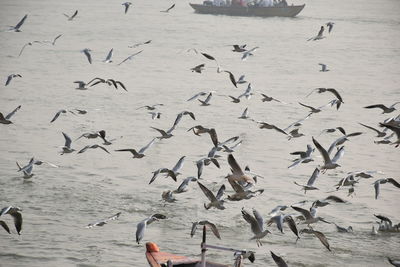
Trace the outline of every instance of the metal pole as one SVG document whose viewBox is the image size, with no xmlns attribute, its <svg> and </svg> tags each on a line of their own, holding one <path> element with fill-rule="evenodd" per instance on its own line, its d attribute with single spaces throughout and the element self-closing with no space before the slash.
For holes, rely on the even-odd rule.
<svg viewBox="0 0 400 267">
<path fill-rule="evenodd" d="M 201 245 L 201 267 L 206 267 L 206 256 L 205 254 L 207 249 L 206 248 L 206 227 L 204 224 L 203 229 L 203 237 Z"/>
</svg>

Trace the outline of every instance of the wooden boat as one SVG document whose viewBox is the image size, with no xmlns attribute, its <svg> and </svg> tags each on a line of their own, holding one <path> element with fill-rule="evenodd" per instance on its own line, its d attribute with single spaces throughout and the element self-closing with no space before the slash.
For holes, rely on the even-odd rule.
<svg viewBox="0 0 400 267">
<path fill-rule="evenodd" d="M 201 259 L 193 259 L 183 256 L 160 251 L 158 246 L 152 242 L 146 242 L 146 258 L 151 267 L 230 267 L 229 265 L 210 262 L 206 260 L 206 251 L 209 249 L 214 249 L 228 251 L 241 254 L 248 252 L 246 251 L 206 244 L 206 224 L 203 227 L 203 236 L 201 246 Z M 243 257 L 239 257 L 235 259 L 235 266 L 243 266 L 242 263 Z"/>
<path fill-rule="evenodd" d="M 306 4 L 300 5 L 294 5 L 283 7 L 277 7 L 279 6 L 271 7 L 263 7 L 251 6 L 247 7 L 237 6 L 218 6 L 203 4 L 194 4 L 190 3 L 190 6 L 194 9 L 196 13 L 209 14 L 223 15 L 240 16 L 250 16 L 271 17 L 275 16 L 282 17 L 294 17 L 302 11 Z"/>
</svg>

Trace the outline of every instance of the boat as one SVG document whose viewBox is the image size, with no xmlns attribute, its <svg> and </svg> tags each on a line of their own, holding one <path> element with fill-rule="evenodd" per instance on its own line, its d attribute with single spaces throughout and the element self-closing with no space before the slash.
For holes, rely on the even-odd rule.
<svg viewBox="0 0 400 267">
<path fill-rule="evenodd" d="M 206 227 L 204 224 L 203 229 L 203 237 L 201 245 L 201 259 L 195 259 L 184 256 L 174 254 L 160 251 L 160 250 L 156 243 L 150 242 L 146 242 L 146 251 L 145 255 L 150 267 L 230 267 L 231 265 L 224 264 L 211 262 L 206 260 L 206 251 L 209 249 L 215 249 L 228 251 L 233 252 L 238 255 L 235 259 L 236 266 L 244 266 L 242 264 L 243 257 L 239 255 L 244 255 L 250 251 L 229 248 L 206 244 Z M 250 260 L 254 262 L 254 259 Z"/>
<path fill-rule="evenodd" d="M 302 11 L 306 4 L 300 5 L 276 6 L 270 7 L 249 6 L 245 7 L 241 6 L 218 6 L 207 4 L 197 4 L 189 3 L 196 13 L 207 14 L 223 15 L 238 16 L 250 16 L 271 17 L 275 16 L 282 17 L 294 17 Z"/>
</svg>

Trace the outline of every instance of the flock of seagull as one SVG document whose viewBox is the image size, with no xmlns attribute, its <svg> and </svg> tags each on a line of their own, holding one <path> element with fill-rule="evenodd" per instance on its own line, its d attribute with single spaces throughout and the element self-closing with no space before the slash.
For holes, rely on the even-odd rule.
<svg viewBox="0 0 400 267">
<path fill-rule="evenodd" d="M 197 175 L 185 177 L 176 189 L 162 192 L 162 198 L 166 205 L 173 205 L 177 200 L 174 196 L 187 192 L 192 184 L 197 184 L 204 196 L 206 210 L 213 209 L 226 210 L 225 201 L 242 201 L 258 197 L 264 193 L 266 189 L 257 189 L 257 180 L 264 177 L 250 171 L 248 165 L 243 169 L 234 156 L 235 151 L 243 141 L 237 135 L 223 141 L 218 138 L 217 129 L 201 125 L 195 125 L 187 130 L 197 136 L 208 135 L 211 141 L 208 153 L 196 161 Z M 270 212 L 267 219 L 255 209 L 250 212 L 242 207 L 241 214 L 244 221 L 248 223 L 253 234 L 250 240 L 255 240 L 257 246 L 263 246 L 262 240 L 272 233 L 272 227 L 266 228 L 274 224 L 279 232 L 283 233 L 286 224 L 299 242 L 304 234 L 314 235 L 328 251 L 333 250 L 327 238 L 321 231 L 315 230 L 315 225 L 322 223 L 335 225 L 338 232 L 346 233 L 354 231 L 351 226 L 344 227 L 317 215 L 317 210 L 327 205 L 338 205 L 348 202 L 334 195 L 330 195 L 323 199 L 314 201 L 309 208 L 303 207 L 308 201 L 279 205 Z M 316 148 L 322 158 L 305 184 L 293 182 L 305 192 L 318 189 L 316 182 L 320 175 L 340 167 L 340 159 L 344 154 L 345 142 L 364 133 L 361 132 L 348 133 L 341 127 L 321 130 L 321 134 L 338 132 L 341 136 L 328 147 L 324 147 L 317 141 L 317 137 L 311 137 L 312 144 L 307 144 L 305 151 L 295 151 L 290 154 L 296 157 L 288 168 L 292 169 L 304 164 L 320 161 L 312 156 Z M 247 107 L 238 118 L 254 123 L 261 129 L 272 130 L 290 139 L 304 137 L 300 131 L 304 121 L 332 106 L 338 110 L 345 103 L 339 91 L 333 88 L 315 88 L 307 96 L 326 93 L 332 95 L 334 99 L 319 107 L 315 107 L 299 102 L 307 111 L 304 117 L 283 128 L 268 122 L 252 119 Z M 235 88 L 247 84 L 246 89 L 238 95 L 219 95 L 214 91 L 200 91 L 186 101 L 197 100 L 202 107 L 213 105 L 213 96 L 230 98 L 232 103 L 238 103 L 257 95 L 250 82 L 246 81 L 244 74 L 238 80 L 231 71 L 224 70 L 214 56 L 192 48 L 188 50 L 216 63 L 217 73 L 228 74 L 229 81 Z M 197 119 L 193 112 L 186 110 L 179 112 L 170 129 L 150 128 L 161 134 L 154 137 L 140 149 L 130 147 L 126 148 L 114 149 L 114 152 L 130 152 L 134 159 L 141 159 L 145 157 L 148 150 L 162 139 L 172 138 L 177 127 L 184 117 L 193 121 Z M 377 137 L 385 139 L 375 141 L 376 144 L 391 144 L 398 148 L 400 144 L 400 114 L 376 123 L 383 130 L 361 123 L 360 125 L 377 133 Z M 60 154 L 83 153 L 91 149 L 99 149 L 110 155 L 111 150 L 106 148 L 114 143 L 115 139 L 107 139 L 105 130 L 81 134 L 77 139 L 83 138 L 92 139 L 101 138 L 102 144 L 87 145 L 80 149 L 74 149 L 71 137 L 63 131 L 64 144 L 61 148 Z M 222 168 L 220 161 L 226 157 L 231 172 L 215 192 L 206 181 L 202 176 L 204 168 L 211 166 Z M 339 181 L 334 192 L 347 187 L 350 195 L 354 195 L 356 185 L 363 179 L 369 179 L 380 173 L 376 171 L 361 171 L 350 173 Z M 149 181 L 150 186 L 161 175 L 177 182 L 184 164 L 186 156 L 181 156 L 172 168 L 163 166 L 153 171 Z M 86 90 L 96 85 L 103 84 L 129 92 L 123 82 L 110 78 L 95 77 L 89 82 L 75 81 L 78 90 Z M 155 213 L 137 223 L 136 240 L 138 244 L 143 240 L 147 227 L 154 222 L 167 219 L 167 215 Z M 395 224 L 386 216 L 377 213 L 378 225 L 372 229 L 372 234 L 383 232 L 400 232 L 400 223 Z M 22 234 L 22 209 L 10 204 L 1 210 L 0 217 L 12 216 L 17 233 Z M 24 167 L 17 162 L 17 171 L 21 173 L 24 179 L 32 179 L 34 165 L 46 164 L 57 169 L 56 164 L 31 158 Z M 194 236 L 198 225 L 205 225 L 217 238 L 221 239 L 217 223 L 206 220 L 200 220 L 192 223 L 191 236 Z M 393 177 L 378 178 L 373 184 L 376 200 L 380 195 L 380 188 L 388 183 L 400 189 L 400 185 Z M 241 54 L 241 61 L 249 59 L 259 47 L 248 49 L 246 45 L 234 44 L 232 52 Z M 162 118 L 158 108 L 166 104 L 158 103 L 137 107 L 137 110 L 146 109 L 153 120 Z M 60 109 L 49 122 L 54 122 L 67 114 L 78 115 L 85 115 L 88 111 L 80 109 Z M 21 109 L 21 104 L 8 114 L 0 113 L 0 123 L 6 127 L 14 122 L 10 120 Z M 382 104 L 375 104 L 364 107 L 368 109 L 381 109 L 383 114 L 394 113 L 399 101 L 388 107 Z M 88 224 L 87 228 L 99 227 L 119 218 L 121 211 L 111 216 Z M 241 260 L 247 258 L 251 261 L 255 260 L 254 251 L 250 253 L 235 253 L 237 266 L 241 266 Z M 52 41 L 35 41 L 24 44 L 18 56 L 22 56 L 24 50 L 33 44 L 48 43 L 55 45 L 61 34 Z M 277 103 L 287 105 L 287 103 L 260 92 L 260 101 Z M 9 28 L 10 32 L 21 32 L 21 28 L 27 20 L 27 14 L 16 25 Z M 271 251 L 271 256 L 278 266 L 287 266 L 285 260 Z M 321 26 L 319 33 L 308 40 L 317 41 L 325 38 L 324 33 L 325 26 Z M 193 66 L 190 71 L 200 74 L 206 69 L 206 63 Z M 23 77 L 19 74 L 10 74 L 6 79 L 5 86 L 10 86 L 13 79 Z M 88 62 L 92 64 L 91 50 L 86 48 L 81 51 L 86 57 Z M 103 61 L 105 63 L 112 63 L 113 49 L 111 49 Z M 77 19 L 78 9 L 71 15 L 64 14 L 70 22 Z M 140 50 L 121 61 L 118 65 L 132 59 L 144 50 Z M 0 219 L 0 223 L 7 233 L 11 233 L 6 221 Z M 123 6 L 126 15 L 132 3 L 125 2 Z M 330 34 L 335 23 L 329 21 L 326 25 Z M 225 181 L 227 181 L 233 193 L 227 195 Z M 329 71 L 325 64 L 320 63 L 322 73 Z M 400 266 L 399 262 L 389 258 L 391 265 Z M 130 47 L 151 44 L 150 40 Z M 161 12 L 168 12 L 176 6 L 174 5 Z"/>
</svg>

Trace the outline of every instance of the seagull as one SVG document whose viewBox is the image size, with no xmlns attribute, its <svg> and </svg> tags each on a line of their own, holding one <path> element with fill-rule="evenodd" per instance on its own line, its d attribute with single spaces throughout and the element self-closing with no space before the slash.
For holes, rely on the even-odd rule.
<svg viewBox="0 0 400 267">
<path fill-rule="evenodd" d="M 154 214 L 149 217 L 143 220 L 137 224 L 136 237 L 136 242 L 139 244 L 142 239 L 143 239 L 145 231 L 147 226 L 155 221 L 157 221 L 161 219 L 165 219 L 167 218 L 165 215 L 161 214 Z"/>
<path fill-rule="evenodd" d="M 198 65 L 190 69 L 192 72 L 200 73 L 204 70 L 205 64 L 201 64 L 199 65 Z"/>
<path fill-rule="evenodd" d="M 64 17 L 65 15 L 68 19 L 68 21 L 72 21 L 77 15 L 78 14 L 78 10 L 76 10 L 72 16 L 70 16 L 64 13 Z"/>
<path fill-rule="evenodd" d="M 288 140 L 291 140 L 293 138 L 298 138 L 304 136 L 304 134 L 303 133 L 299 133 L 299 128 L 298 128 L 291 130 L 288 134 Z"/>
<path fill-rule="evenodd" d="M 207 227 L 205 228 L 210 228 L 214 235 L 219 239 L 221 239 L 221 237 L 217 228 L 215 224 L 207 220 L 202 220 L 204 221 L 197 221 L 192 223 L 191 233 L 190 234 L 192 238 L 195 235 L 197 228 L 198 225 L 202 225 Z"/>
<path fill-rule="evenodd" d="M 66 153 L 71 153 L 76 150 L 74 149 L 72 149 L 71 146 L 72 141 L 70 137 L 66 134 L 63 131 L 62 133 L 65 139 L 65 143 L 63 147 L 62 148 L 63 152 L 62 150 L 61 155 L 65 154 Z"/>
<path fill-rule="evenodd" d="M 172 5 L 167 9 L 162 11 L 159 12 L 169 13 L 168 12 L 175 7 L 175 4 L 174 4 Z"/>
<path fill-rule="evenodd" d="M 345 103 L 343 101 L 343 99 L 336 89 L 332 88 L 317 88 L 312 91 L 305 97 L 307 97 L 313 93 L 314 92 L 320 93 L 329 92 L 333 94 L 337 99 L 338 101 L 334 103 L 333 101 L 330 102 L 332 106 L 333 105 L 336 104 L 337 109 L 339 109 L 341 105 L 341 104 Z"/>
<path fill-rule="evenodd" d="M 21 108 L 21 105 L 20 105 L 17 107 L 11 112 L 4 117 L 4 116 L 0 111 L 0 123 L 3 124 L 12 124 L 12 122 L 10 120 L 13 115 Z"/>
<path fill-rule="evenodd" d="M 337 100 L 333 100 L 324 105 L 317 108 L 314 108 L 314 107 L 303 104 L 300 102 L 298 103 L 302 106 L 310 109 L 311 111 L 310 115 L 312 114 L 321 112 L 324 107 L 331 105 L 334 103 L 336 103 Z"/>
<path fill-rule="evenodd" d="M 127 47 L 130 48 L 135 48 L 142 45 L 149 44 L 150 44 L 152 40 L 149 40 L 144 42 L 138 43 Z"/>
<path fill-rule="evenodd" d="M 303 224 L 308 224 L 308 225 L 319 222 L 320 221 L 330 224 L 330 222 L 328 222 L 323 218 L 318 216 L 317 218 L 316 213 L 316 208 L 312 208 L 312 210 L 315 212 L 309 212 L 311 211 L 298 207 L 294 206 L 290 206 L 294 209 L 302 214 L 304 218 Z"/>
<path fill-rule="evenodd" d="M 253 212 L 254 216 L 253 216 L 248 212 L 242 208 L 241 212 L 244 219 L 251 225 L 251 229 L 254 235 L 250 240 L 251 240 L 255 239 L 258 246 L 258 247 L 263 245 L 262 244 L 261 239 L 267 235 L 268 233 L 272 233 L 268 230 L 264 230 L 264 220 L 260 214 L 257 210 L 253 209 Z"/>
<path fill-rule="evenodd" d="M 299 186 L 303 188 L 305 195 L 307 191 L 308 190 L 318 190 L 318 188 L 314 186 L 313 185 L 316 179 L 319 176 L 320 170 L 317 168 L 316 167 L 312 174 L 307 183 L 307 185 L 303 185 L 299 184 L 295 181 L 294 183 Z"/>
<path fill-rule="evenodd" d="M 299 127 L 304 124 L 303 123 L 303 122 L 308 119 L 311 115 L 312 114 L 308 114 L 307 116 L 292 123 L 284 129 L 283 130 L 285 133 L 286 135 L 286 130 L 287 132 L 290 128 L 295 127 Z"/>
<path fill-rule="evenodd" d="M 148 105 L 142 106 L 136 109 L 136 110 L 144 108 L 148 110 L 155 110 L 156 108 L 156 106 L 165 106 L 162 104 L 155 104 L 151 105 Z"/>
<path fill-rule="evenodd" d="M 242 45 L 240 45 L 234 44 L 236 45 L 231 45 L 233 46 L 233 50 L 231 51 L 236 52 L 246 52 L 247 50 L 246 48 L 245 50 L 246 44 Z"/>
<path fill-rule="evenodd" d="M 263 98 L 262 97 L 262 102 L 267 102 L 274 101 L 282 103 L 281 102 L 281 101 L 276 99 L 272 97 L 270 97 L 262 93 L 261 94 Z"/>
<path fill-rule="evenodd" d="M 327 72 L 331 70 L 327 69 L 327 65 L 322 63 L 317 64 L 321 66 L 321 68 L 320 72 Z"/>
<path fill-rule="evenodd" d="M 317 231 L 313 230 L 310 226 L 310 229 L 303 229 L 300 231 L 301 233 L 314 234 L 326 248 L 330 251 L 331 251 L 330 246 L 326 237 L 322 232 Z"/>
<path fill-rule="evenodd" d="M 379 195 L 380 191 L 380 186 L 381 184 L 390 183 L 395 186 L 395 187 L 400 188 L 400 183 L 399 183 L 395 180 L 392 178 L 385 178 L 383 179 L 379 179 L 372 184 L 374 184 L 375 192 L 375 199 L 377 199 Z"/>
<path fill-rule="evenodd" d="M 196 120 L 195 117 L 194 113 L 189 111 L 183 111 L 179 113 L 176 118 L 173 125 L 175 128 L 181 120 L 184 115 L 188 115 L 194 120 Z"/>
<path fill-rule="evenodd" d="M 9 206 L 4 208 L 0 211 L 0 217 L 7 214 L 12 216 L 14 220 L 14 224 L 18 234 L 19 236 L 22 229 L 22 225 L 23 221 L 20 211 L 23 211 L 18 207 Z M 8 231 L 7 230 L 8 227 L 4 227 L 5 222 L 2 222 L 2 226 L 6 229 L 7 232 L 11 233 Z"/>
<path fill-rule="evenodd" d="M 333 25 L 336 23 L 332 22 L 328 22 L 329 23 L 326 23 L 327 28 L 328 26 L 328 32 L 330 33 L 332 31 L 333 27 Z"/>
<path fill-rule="evenodd" d="M 18 23 L 16 26 L 10 26 L 9 30 L 7 31 L 21 32 L 20 28 L 24 23 L 28 15 L 27 13 Z"/>
<path fill-rule="evenodd" d="M 113 61 L 111 59 L 113 55 L 113 48 L 109 51 L 108 55 L 107 55 L 105 60 L 102 61 L 106 63 L 110 63 Z"/>
<path fill-rule="evenodd" d="M 118 90 L 118 85 L 122 87 L 126 92 L 127 90 L 124 84 L 121 82 L 117 80 L 111 79 L 107 79 L 107 80 L 100 78 L 97 77 L 93 79 L 87 84 L 93 83 L 90 86 L 91 87 L 96 85 L 100 83 L 105 83 L 110 86 L 114 86 L 116 90 L 117 88 Z M 91 82 L 95 81 L 94 83 Z"/>
<path fill-rule="evenodd" d="M 395 144 L 396 146 L 394 147 L 398 147 L 400 144 L 400 127 L 397 127 L 387 123 L 380 123 L 380 125 L 381 127 L 385 127 L 391 130 L 395 133 L 397 137 L 397 141 L 391 143 L 391 144 Z"/>
<path fill-rule="evenodd" d="M 241 115 L 241 116 L 237 118 L 242 119 L 246 119 L 250 118 L 248 114 L 249 112 L 248 113 L 248 108 L 245 108 L 245 109 Z"/>
<path fill-rule="evenodd" d="M 104 226 L 109 221 L 118 219 L 121 213 L 122 212 L 119 212 L 103 220 L 98 221 L 93 223 L 89 223 L 86 227 L 87 228 L 92 228 L 96 226 Z"/>
<path fill-rule="evenodd" d="M 182 193 L 187 191 L 189 189 L 187 189 L 190 182 L 194 182 L 197 181 L 197 178 L 193 176 L 192 176 L 185 178 L 176 190 L 173 191 L 173 193 Z"/>
<path fill-rule="evenodd" d="M 152 120 L 159 119 L 161 118 L 161 114 L 163 113 L 160 112 L 148 112 L 148 114 L 152 115 Z"/>
<path fill-rule="evenodd" d="M 247 190 L 243 187 L 231 177 L 230 178 L 229 176 L 228 181 L 235 192 L 233 195 L 228 195 L 228 200 L 233 201 L 238 201 L 246 199 L 249 199 L 261 194 L 264 192 L 264 189 L 261 189 L 254 191 Z"/>
<path fill-rule="evenodd" d="M 230 71 L 224 70 L 221 72 L 225 72 L 229 74 L 230 81 L 231 81 L 233 85 L 237 88 L 237 84 L 236 80 L 234 76 Z"/>
<path fill-rule="evenodd" d="M 75 113 L 69 110 L 63 109 L 62 109 L 58 111 L 54 116 L 50 122 L 51 123 L 52 123 L 57 120 L 57 119 L 62 113 L 65 114 L 67 113 L 67 111 L 75 115 Z"/>
<path fill-rule="evenodd" d="M 53 40 L 53 41 L 46 40 L 42 42 L 46 43 L 50 43 L 54 46 L 55 45 L 57 40 L 63 35 L 61 34 L 57 35 Z"/>
<path fill-rule="evenodd" d="M 130 2 L 126 2 L 121 4 L 125 7 L 125 14 L 127 14 L 129 7 L 133 4 Z"/>
<path fill-rule="evenodd" d="M 287 263 L 279 256 L 278 256 L 271 251 L 270 252 L 273 259 L 277 265 L 279 267 L 288 267 Z"/>
<path fill-rule="evenodd" d="M 323 37 L 324 28 L 325 30 L 324 26 L 321 26 L 321 27 L 317 35 L 317 36 L 312 37 L 307 40 L 307 41 L 314 40 L 312 41 L 320 40 L 326 37 L 324 35 Z"/>
<path fill-rule="evenodd" d="M 185 156 L 182 156 L 175 165 L 172 169 L 165 168 L 161 168 L 153 172 L 153 176 L 150 181 L 149 184 L 151 184 L 157 177 L 160 173 L 167 173 L 166 178 L 170 176 L 176 183 L 177 179 L 177 176 L 182 173 L 177 172 L 183 167 Z"/>
<path fill-rule="evenodd" d="M 144 152 L 155 142 L 156 138 L 152 139 L 150 143 L 149 143 L 145 146 L 141 148 L 138 152 L 134 149 L 122 149 L 116 150 L 114 151 L 122 152 L 126 151 L 127 152 L 131 152 L 133 154 L 133 158 L 143 158 L 145 156 Z"/>
<path fill-rule="evenodd" d="M 107 149 L 102 146 L 96 144 L 94 145 L 88 145 L 81 149 L 78 153 L 78 154 L 83 153 L 88 149 L 94 149 L 99 148 L 106 152 L 106 153 L 110 154 L 110 153 Z"/>
<path fill-rule="evenodd" d="M 362 134 L 362 132 L 355 132 L 353 133 L 347 134 L 341 137 L 340 137 L 333 142 L 330 146 L 327 152 L 328 154 L 329 155 L 330 155 L 336 146 L 340 146 L 341 145 L 347 141 L 349 140 L 348 137 L 352 137 L 357 136 Z"/>
<path fill-rule="evenodd" d="M 122 61 L 118 64 L 117 64 L 118 66 L 129 60 L 132 60 L 134 57 L 144 51 L 142 50 L 139 51 L 129 56 Z"/>
<path fill-rule="evenodd" d="M 378 104 L 366 106 L 364 108 L 370 109 L 375 108 L 379 108 L 383 110 L 382 114 L 386 113 L 390 113 L 396 110 L 395 105 L 399 104 L 400 102 L 397 102 L 391 105 L 392 106 L 386 107 L 386 106 L 382 104 Z"/>
<path fill-rule="evenodd" d="M 251 97 L 252 94 L 253 96 L 251 83 L 249 83 L 247 88 L 246 88 L 245 92 L 238 96 L 238 98 L 240 98 L 244 96 L 245 97 L 247 98 L 245 99 L 250 99 Z"/>
<path fill-rule="evenodd" d="M 243 61 L 247 59 L 248 57 L 253 56 L 253 52 L 254 52 L 260 47 L 255 47 L 251 49 L 246 51 L 242 54 L 241 60 Z"/>
<path fill-rule="evenodd" d="M 212 92 L 210 92 L 207 97 L 204 101 L 199 99 L 198 100 L 201 104 L 201 106 L 207 106 L 211 105 L 209 103 L 213 95 Z"/>
<path fill-rule="evenodd" d="M 85 90 L 89 89 L 85 86 L 89 85 L 83 81 L 76 81 L 72 82 L 75 83 L 79 86 L 78 87 L 74 89 L 81 90 Z"/>
<path fill-rule="evenodd" d="M 29 42 L 24 45 L 21 49 L 19 54 L 18 56 L 19 58 L 27 46 L 31 46 L 36 43 L 40 44 L 43 42 L 39 41 L 31 41 L 33 42 Z"/>
<path fill-rule="evenodd" d="M 161 129 L 153 127 L 149 127 L 157 131 L 162 135 L 156 138 L 160 139 L 165 139 L 169 138 L 173 136 L 172 131 L 175 130 L 175 126 L 173 125 L 169 130 L 165 131 Z"/>
<path fill-rule="evenodd" d="M 5 86 L 9 85 L 12 79 L 18 77 L 23 77 L 19 74 L 11 74 L 9 75 L 8 75 L 5 85 Z"/>
<path fill-rule="evenodd" d="M 307 163 L 313 161 L 312 157 L 311 159 L 311 154 L 313 153 L 314 149 L 308 143 L 307 148 L 307 150 L 305 151 L 296 151 L 289 154 L 294 155 L 298 155 L 301 157 L 292 161 L 294 162 L 294 163 L 288 167 L 290 169 L 301 163 Z"/>
<path fill-rule="evenodd" d="M 16 164 L 19 170 L 17 171 L 22 171 L 24 175 L 23 178 L 25 179 L 29 179 L 33 177 L 35 175 L 31 172 L 33 171 L 33 166 L 34 158 L 31 158 L 31 159 L 27 166 L 21 167 L 17 161 Z"/>
<path fill-rule="evenodd" d="M 248 82 L 245 80 L 245 75 L 241 75 L 237 81 L 236 80 L 236 84 L 243 84 Z"/>
<path fill-rule="evenodd" d="M 343 127 L 337 127 L 335 128 L 329 128 L 322 130 L 320 134 L 318 135 L 321 135 L 323 133 L 332 133 L 337 131 L 335 130 L 339 130 L 343 135 L 346 135 L 346 133 Z"/>
<path fill-rule="evenodd" d="M 287 133 L 285 131 L 278 127 L 272 124 L 271 124 L 264 122 L 258 121 L 254 121 L 259 124 L 259 128 L 262 129 L 272 129 L 284 134 L 287 135 Z"/>
<path fill-rule="evenodd" d="M 346 201 L 341 198 L 338 197 L 333 195 L 331 195 L 321 200 L 317 200 L 312 203 L 312 208 L 324 207 L 325 206 L 330 204 L 329 200 L 337 203 L 346 203 Z"/>
<path fill-rule="evenodd" d="M 200 96 L 205 96 L 211 92 L 206 92 L 202 91 L 198 93 L 188 99 L 187 101 L 191 101 L 198 98 Z"/>
<path fill-rule="evenodd" d="M 386 136 L 386 132 L 382 131 L 380 131 L 377 129 L 373 127 L 360 123 L 359 124 L 367 128 L 376 132 L 377 134 L 376 138 L 377 137 L 382 137 Z"/>
<path fill-rule="evenodd" d="M 285 205 L 279 205 L 277 206 L 273 209 L 270 211 L 268 215 L 272 217 L 279 215 L 280 212 L 285 210 L 289 207 Z"/>
<path fill-rule="evenodd" d="M 84 53 L 87 58 L 89 63 L 92 64 L 92 60 L 90 52 L 93 51 L 87 48 L 84 49 L 80 51 L 83 53 Z"/>
<path fill-rule="evenodd" d="M 250 176 L 244 173 L 241 168 L 232 154 L 229 154 L 228 157 L 228 163 L 230 166 L 232 172 L 233 173 L 227 176 L 228 180 L 230 179 L 233 181 L 251 184 L 255 185 L 254 184 L 256 183 L 253 177 Z"/>
<path fill-rule="evenodd" d="M 345 233 L 349 233 L 353 232 L 353 230 L 352 226 L 347 227 L 347 228 L 340 226 L 335 223 L 336 228 L 338 232 Z"/>
<path fill-rule="evenodd" d="M 314 139 L 314 137 L 312 137 L 313 142 L 315 146 L 318 150 L 322 156 L 324 161 L 324 164 L 320 167 L 322 170 L 335 169 L 336 167 L 340 167 L 340 165 L 336 163 L 331 160 L 327 151 L 319 144 L 317 140 Z"/>
<path fill-rule="evenodd" d="M 226 208 L 222 205 L 224 205 L 224 200 L 221 199 L 224 193 L 225 189 L 225 185 L 222 185 L 219 189 L 216 196 L 206 187 L 198 181 L 197 182 L 198 184 L 201 189 L 206 196 L 210 201 L 210 203 L 206 204 L 204 202 L 204 206 L 206 210 L 210 209 L 212 207 L 222 210 L 223 210 Z"/>
</svg>

